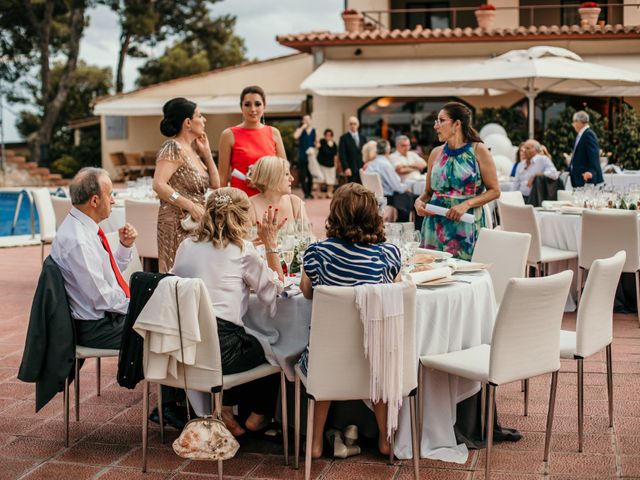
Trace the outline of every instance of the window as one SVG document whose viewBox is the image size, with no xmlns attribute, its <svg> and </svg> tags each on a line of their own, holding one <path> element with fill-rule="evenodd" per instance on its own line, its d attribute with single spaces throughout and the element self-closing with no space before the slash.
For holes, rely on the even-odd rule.
<svg viewBox="0 0 640 480">
<path fill-rule="evenodd" d="M 448 11 L 424 11 L 434 9 L 447 9 L 451 8 L 451 2 L 446 0 L 434 1 L 420 1 L 392 0 L 390 6 L 391 10 L 399 10 L 391 14 L 391 28 L 406 29 L 415 29 L 418 24 L 426 28 L 432 29 L 441 28 L 453 28 L 451 20 L 451 13 Z"/>
<path fill-rule="evenodd" d="M 123 140 L 128 138 L 128 118 L 124 116 L 105 116 L 106 134 L 106 140 Z"/>
</svg>

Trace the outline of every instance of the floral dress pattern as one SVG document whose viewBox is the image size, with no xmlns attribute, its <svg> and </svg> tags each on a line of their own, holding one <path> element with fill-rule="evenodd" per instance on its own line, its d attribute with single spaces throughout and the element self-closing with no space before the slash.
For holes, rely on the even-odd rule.
<svg viewBox="0 0 640 480">
<path fill-rule="evenodd" d="M 485 191 L 485 187 L 482 181 L 480 170 L 472 143 L 467 144 L 457 149 L 450 149 L 445 142 L 441 155 L 434 163 L 430 173 L 431 187 L 433 194 L 429 203 L 446 208 L 450 208 L 478 195 Z M 485 225 L 483 209 L 480 205 L 468 211 L 476 219 L 472 224 L 461 221 L 453 221 L 443 216 L 435 215 L 426 217 L 422 229 L 422 247 L 431 249 L 448 252 L 460 259 L 470 260 L 480 228 Z"/>
</svg>

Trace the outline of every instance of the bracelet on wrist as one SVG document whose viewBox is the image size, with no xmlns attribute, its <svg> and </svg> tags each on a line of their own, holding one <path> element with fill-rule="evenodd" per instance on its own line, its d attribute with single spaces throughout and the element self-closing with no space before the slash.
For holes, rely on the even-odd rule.
<svg viewBox="0 0 640 480">
<path fill-rule="evenodd" d="M 176 202 L 181 195 L 179 192 L 175 191 L 169 196 L 169 198 L 173 203 L 177 203 Z"/>
<path fill-rule="evenodd" d="M 279 254 L 279 251 L 276 249 L 268 249 L 264 251 L 266 252 L 264 253 L 269 254 Z"/>
</svg>

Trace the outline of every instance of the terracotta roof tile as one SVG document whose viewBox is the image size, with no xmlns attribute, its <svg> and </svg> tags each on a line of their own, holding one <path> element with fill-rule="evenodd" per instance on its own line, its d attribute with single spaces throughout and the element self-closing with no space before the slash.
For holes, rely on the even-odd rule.
<svg viewBox="0 0 640 480">
<path fill-rule="evenodd" d="M 371 44 L 421 43 L 452 41 L 488 41 L 529 40 L 538 37 L 542 39 L 585 38 L 640 38 L 640 26 L 626 26 L 618 24 L 612 25 L 583 27 L 578 25 L 525 26 L 498 28 L 488 31 L 480 28 L 428 29 L 419 25 L 414 29 L 370 29 L 359 32 L 330 32 L 326 31 L 281 35 L 276 39 L 280 44 L 308 52 L 314 46 L 364 45 Z"/>
</svg>

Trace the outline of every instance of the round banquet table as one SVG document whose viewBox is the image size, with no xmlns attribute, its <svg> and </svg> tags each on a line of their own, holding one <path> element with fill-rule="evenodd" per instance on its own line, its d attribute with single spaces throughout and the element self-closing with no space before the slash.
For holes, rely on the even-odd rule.
<svg viewBox="0 0 640 480">
<path fill-rule="evenodd" d="M 470 283 L 458 283 L 450 285 L 418 289 L 416 299 L 416 344 L 418 355 L 425 355 L 446 353 L 490 342 L 496 311 L 492 281 L 487 271 L 474 273 L 456 274 L 454 278 Z M 480 391 L 480 383 L 436 371 L 425 369 L 423 384 L 424 421 L 421 427 L 421 457 L 465 464 L 468 456 L 467 445 L 457 444 L 454 429 L 456 421 L 456 405 Z M 282 367 L 290 381 L 294 379 L 293 366 L 308 343 L 312 302 L 299 295 L 277 301 L 277 314 L 271 319 L 268 311 L 253 294 L 250 300 L 248 314 L 244 317 L 245 329 L 261 342 L 269 362 Z M 399 416 L 399 425 L 395 442 L 395 455 L 404 460 L 412 457 L 409 406 L 405 400 Z"/>
</svg>

